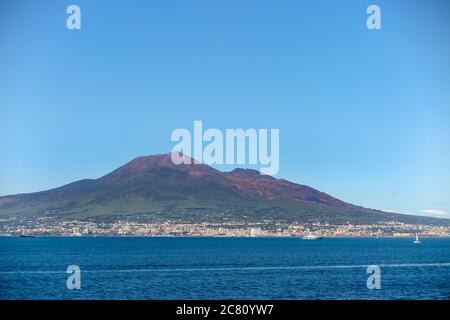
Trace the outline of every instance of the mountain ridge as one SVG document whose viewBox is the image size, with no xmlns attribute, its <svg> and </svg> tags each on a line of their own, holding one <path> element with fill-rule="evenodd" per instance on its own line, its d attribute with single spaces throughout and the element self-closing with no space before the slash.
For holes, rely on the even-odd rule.
<svg viewBox="0 0 450 320">
<path fill-rule="evenodd" d="M 362 207 L 348 203 L 308 186 L 260 174 L 257 170 L 237 168 L 229 172 L 223 172 L 201 163 L 192 160 L 191 164 L 174 164 L 171 160 L 171 153 L 137 157 L 120 167 L 96 179 L 85 179 L 76 181 L 57 188 L 33 193 L 21 194 L 0 197 L 0 215 L 49 214 L 61 217 L 90 218 L 104 218 L 114 216 L 137 216 L 144 215 L 150 218 L 187 220 L 198 219 L 223 219 L 224 215 L 229 215 L 230 219 L 274 220 L 293 221 L 315 220 L 333 223 L 368 223 L 382 221 L 426 221 L 439 224 L 441 219 L 400 215 Z M 207 212 L 203 218 L 201 212 Z"/>
</svg>

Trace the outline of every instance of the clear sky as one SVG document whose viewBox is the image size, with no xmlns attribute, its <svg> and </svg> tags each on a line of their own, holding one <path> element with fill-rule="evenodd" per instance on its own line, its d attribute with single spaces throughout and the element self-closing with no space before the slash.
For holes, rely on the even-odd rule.
<svg viewBox="0 0 450 320">
<path fill-rule="evenodd" d="M 0 195 L 44 190 L 85 178 L 97 178 L 137 156 L 169 152 L 174 144 L 169 137 L 175 128 L 192 128 L 194 120 L 202 120 L 205 128 L 280 128 L 280 170 L 277 177 L 308 185 L 346 201 L 368 207 L 404 213 L 450 216 L 450 2 L 445 0 L 418 1 L 410 0 L 306 1 L 226 0 L 95 1 L 91 0 L 49 1 L 2 0 L 0 4 Z M 66 28 L 66 7 L 71 4 L 79 4 L 82 14 L 82 30 L 71 31 Z M 382 14 L 382 30 L 366 29 L 366 7 L 371 4 L 379 4 Z"/>
</svg>

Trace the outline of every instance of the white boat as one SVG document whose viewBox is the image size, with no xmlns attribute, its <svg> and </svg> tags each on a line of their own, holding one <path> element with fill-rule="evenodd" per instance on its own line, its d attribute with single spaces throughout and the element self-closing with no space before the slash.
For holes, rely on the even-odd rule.
<svg viewBox="0 0 450 320">
<path fill-rule="evenodd" d="M 307 236 L 303 236 L 302 239 L 305 240 L 316 240 L 321 239 L 324 237 L 312 235 L 305 235 Z"/>
<path fill-rule="evenodd" d="M 415 241 L 412 243 L 416 244 L 420 244 L 421 242 L 418 237 L 417 232 L 415 235 Z"/>
</svg>

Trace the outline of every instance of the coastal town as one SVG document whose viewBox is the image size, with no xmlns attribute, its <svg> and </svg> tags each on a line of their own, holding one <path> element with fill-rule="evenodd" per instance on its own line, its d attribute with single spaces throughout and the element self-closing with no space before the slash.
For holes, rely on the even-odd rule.
<svg viewBox="0 0 450 320">
<path fill-rule="evenodd" d="M 107 222 L 84 220 L 63 220 L 48 216 L 40 216 L 33 219 L 17 217 L 0 218 L 0 236 L 7 236 L 217 236 L 240 237 L 282 237 L 314 235 L 321 237 L 411 237 L 418 233 L 424 237 L 450 237 L 450 226 L 411 224 L 394 221 L 375 224 L 351 224 L 351 223 L 336 225 L 320 222 L 298 223 L 280 223 L 269 220 L 253 223 L 234 221 L 229 221 L 217 223 L 208 222 L 186 223 L 172 220 L 152 222 L 144 222 L 125 220 L 119 220 Z"/>
</svg>

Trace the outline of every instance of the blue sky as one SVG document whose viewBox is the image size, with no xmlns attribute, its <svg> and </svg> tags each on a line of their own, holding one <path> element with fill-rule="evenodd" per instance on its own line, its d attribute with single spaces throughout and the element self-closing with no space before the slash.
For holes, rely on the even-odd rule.
<svg viewBox="0 0 450 320">
<path fill-rule="evenodd" d="M 311 186 L 346 201 L 368 207 L 404 213 L 450 216 L 450 4 L 446 0 L 418 1 L 285 1 L 243 0 L 88 1 L 6 1 L 0 3 L 0 195 L 44 190 L 85 178 L 97 178 L 137 156 L 168 152 L 174 145 L 169 136 L 175 128 L 192 128 L 194 120 L 202 120 L 205 128 L 280 128 L 280 177 Z M 369 31 L 366 27 L 366 7 L 371 4 L 379 4 L 382 14 L 382 30 Z M 71 31 L 66 28 L 66 7 L 71 4 L 79 4 L 82 14 L 82 30 Z"/>
</svg>

